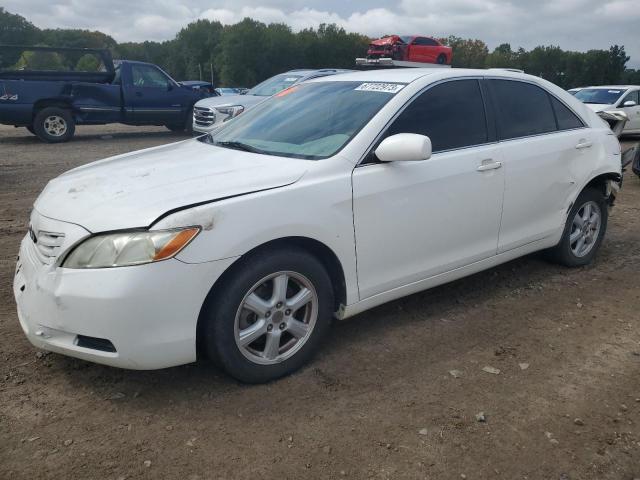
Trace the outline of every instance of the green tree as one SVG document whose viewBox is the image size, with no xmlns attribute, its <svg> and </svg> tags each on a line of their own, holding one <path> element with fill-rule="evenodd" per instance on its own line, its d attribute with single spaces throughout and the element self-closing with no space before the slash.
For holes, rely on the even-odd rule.
<svg viewBox="0 0 640 480">
<path fill-rule="evenodd" d="M 487 45 L 482 41 L 478 39 L 465 39 L 452 35 L 448 37 L 440 40 L 442 43 L 451 47 L 453 52 L 452 67 L 473 68 L 484 68 L 486 64 L 486 60 L 489 54 Z"/>
<path fill-rule="evenodd" d="M 64 62 L 60 55 L 54 52 L 42 51 L 25 51 L 20 57 L 14 68 L 16 70 L 34 70 L 55 71 L 68 70 L 69 68 Z"/>
<path fill-rule="evenodd" d="M 8 13 L 3 7 L 0 7 L 0 44 L 23 45 L 31 45 L 40 41 L 41 34 L 40 30 L 22 16 L 15 14 Z"/>
<path fill-rule="evenodd" d="M 95 72 L 99 70 L 100 66 L 100 62 L 96 56 L 91 54 L 85 54 L 77 62 L 74 70 L 76 71 L 91 72 Z"/>
</svg>

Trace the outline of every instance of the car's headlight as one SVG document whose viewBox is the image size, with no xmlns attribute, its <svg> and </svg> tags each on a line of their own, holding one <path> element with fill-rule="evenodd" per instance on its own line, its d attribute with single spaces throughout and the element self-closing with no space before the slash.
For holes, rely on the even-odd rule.
<svg viewBox="0 0 640 480">
<path fill-rule="evenodd" d="M 62 267 L 75 269 L 88 268 L 101 268 L 137 265 L 165 260 L 173 257 L 185 247 L 201 230 L 197 227 L 191 227 L 178 229 L 153 231 L 134 231 L 102 234 L 98 234 L 87 239 L 74 248 L 62 263 Z"/>
<path fill-rule="evenodd" d="M 225 121 L 235 117 L 240 114 L 244 111 L 244 107 L 241 105 L 236 105 L 232 106 L 227 106 L 215 107 L 217 111 L 223 114 L 228 116 L 225 119 Z"/>
</svg>

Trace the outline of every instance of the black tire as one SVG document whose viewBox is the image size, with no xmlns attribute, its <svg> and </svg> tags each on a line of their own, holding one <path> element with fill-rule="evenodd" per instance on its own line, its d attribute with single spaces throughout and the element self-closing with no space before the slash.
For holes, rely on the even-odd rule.
<svg viewBox="0 0 640 480">
<path fill-rule="evenodd" d="M 68 141 L 72 138 L 75 132 L 75 121 L 71 112 L 67 109 L 55 106 L 50 107 L 46 107 L 39 111 L 35 116 L 33 124 L 34 133 L 42 140 L 49 143 L 60 143 Z M 52 128 L 48 126 L 51 118 L 58 118 L 64 125 L 64 132 L 60 134 L 52 134 Z"/>
<path fill-rule="evenodd" d="M 194 107 L 190 108 L 187 114 L 185 121 L 184 130 L 187 134 L 192 135 L 193 133 L 193 108 Z"/>
<path fill-rule="evenodd" d="M 437 64 L 444 65 L 446 62 L 446 57 L 444 54 L 440 54 L 437 58 Z"/>
<path fill-rule="evenodd" d="M 332 283 L 326 270 L 318 259 L 305 251 L 295 248 L 261 251 L 241 260 L 218 287 L 209 295 L 201 316 L 200 342 L 202 346 L 212 360 L 231 376 L 244 383 L 264 383 L 292 373 L 308 362 L 315 354 L 329 329 L 332 317 L 334 304 Z M 270 275 L 283 271 L 294 272 L 305 277 L 313 286 L 317 295 L 317 315 L 314 326 L 300 347 L 290 356 L 279 362 L 266 365 L 257 363 L 249 359 L 236 342 L 235 331 L 236 317 L 245 298 L 260 281 Z M 276 312 L 270 317 L 275 323 Z M 280 316 L 278 322 L 282 321 Z"/>
<path fill-rule="evenodd" d="M 587 188 L 579 195 L 569 213 L 566 223 L 562 238 L 558 245 L 549 251 L 551 259 L 558 263 L 570 267 L 577 267 L 586 265 L 592 262 L 603 240 L 606 231 L 608 220 L 608 207 L 607 202 L 601 190 L 594 188 Z M 590 202 L 599 208 L 600 220 L 600 226 L 596 237 L 589 243 L 593 245 L 586 254 L 578 257 L 572 248 L 571 237 L 572 233 L 580 229 L 573 223 L 577 213 L 582 210 L 584 206 Z"/>
<path fill-rule="evenodd" d="M 183 124 L 165 125 L 167 129 L 173 132 L 184 132 L 188 134 L 193 134 L 193 107 L 187 113 L 185 120 Z"/>
</svg>

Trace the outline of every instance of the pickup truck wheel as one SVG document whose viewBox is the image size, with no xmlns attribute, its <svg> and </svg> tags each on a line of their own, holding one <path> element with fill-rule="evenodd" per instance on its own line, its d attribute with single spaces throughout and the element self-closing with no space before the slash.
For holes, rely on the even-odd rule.
<svg viewBox="0 0 640 480">
<path fill-rule="evenodd" d="M 606 231 L 608 218 L 608 205 L 601 191 L 594 188 L 586 188 L 578 197 L 569 213 L 561 241 L 558 245 L 549 252 L 553 260 L 568 267 L 576 267 L 589 264 L 595 256 L 602 242 Z"/>
<path fill-rule="evenodd" d="M 322 339 L 329 331 L 333 308 L 333 290 L 330 278 L 320 261 L 306 251 L 296 248 L 263 251 L 249 256 L 241 261 L 234 271 L 212 294 L 205 305 L 201 319 L 203 336 L 201 340 L 210 358 L 236 379 L 246 383 L 261 383 L 270 381 L 291 373 L 303 366 L 319 348 Z"/>
<path fill-rule="evenodd" d="M 437 63 L 441 65 L 445 64 L 446 62 L 446 56 L 444 54 L 440 54 L 437 58 Z"/>
<path fill-rule="evenodd" d="M 66 109 L 58 107 L 45 107 L 37 113 L 34 119 L 33 128 L 35 134 L 42 140 L 49 143 L 59 143 L 68 141 L 73 137 L 75 130 L 75 122 L 70 111 Z"/>
<path fill-rule="evenodd" d="M 184 128 L 185 132 L 191 135 L 193 134 L 193 106 L 188 112 L 185 120 L 185 124 Z"/>
</svg>

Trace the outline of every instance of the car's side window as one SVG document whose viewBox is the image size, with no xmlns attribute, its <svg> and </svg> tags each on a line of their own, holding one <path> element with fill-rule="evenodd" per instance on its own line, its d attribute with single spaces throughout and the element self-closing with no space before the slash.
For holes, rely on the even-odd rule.
<svg viewBox="0 0 640 480">
<path fill-rule="evenodd" d="M 619 105 L 623 106 L 625 102 L 630 101 L 634 101 L 637 106 L 640 102 L 639 101 L 639 93 L 638 91 L 634 91 L 629 93 L 622 99 L 622 100 Z"/>
<path fill-rule="evenodd" d="M 418 37 L 412 42 L 416 45 L 427 46 L 435 46 L 439 45 L 432 39 L 425 37 Z"/>
<path fill-rule="evenodd" d="M 132 65 L 132 72 L 133 84 L 137 87 L 167 88 L 171 85 L 167 77 L 154 67 L 143 65 Z"/>
<path fill-rule="evenodd" d="M 566 130 L 584 127 L 583 123 L 572 111 L 556 98 L 554 96 L 550 95 L 552 106 L 556 116 L 557 124 L 559 130 Z"/>
<path fill-rule="evenodd" d="M 490 79 L 488 83 L 496 110 L 498 133 L 501 140 L 511 139 L 552 132 L 557 130 L 555 118 L 550 99 L 546 91 L 535 85 L 519 81 Z"/>
<path fill-rule="evenodd" d="M 455 80 L 436 85 L 422 93 L 408 105 L 388 128 L 387 135 L 402 133 L 413 133 L 425 135 L 431 139 L 433 152 L 460 148 L 487 143 L 488 139 L 488 132 L 483 100 L 478 80 L 473 79 Z"/>
</svg>

